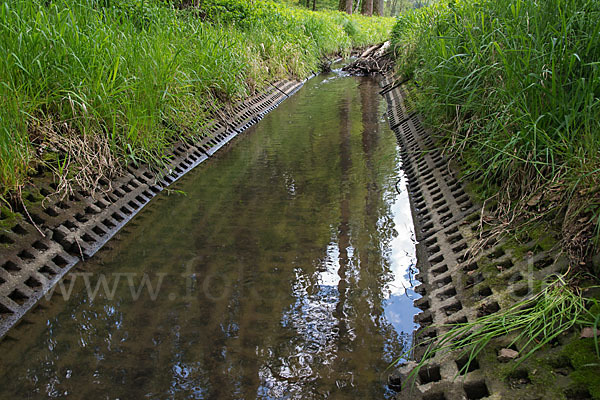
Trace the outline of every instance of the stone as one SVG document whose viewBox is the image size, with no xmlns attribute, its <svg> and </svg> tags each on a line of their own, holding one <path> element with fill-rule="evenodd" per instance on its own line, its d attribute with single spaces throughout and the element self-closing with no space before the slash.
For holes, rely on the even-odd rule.
<svg viewBox="0 0 600 400">
<path fill-rule="evenodd" d="M 417 366 L 417 363 L 413 361 L 409 361 L 398 365 L 396 369 L 388 376 L 388 387 L 392 390 L 399 393 L 402 389 L 402 384 L 407 381 L 411 371 Z"/>
<path fill-rule="evenodd" d="M 516 351 L 511 349 L 506 348 L 502 348 L 498 353 L 498 357 L 497 358 L 499 362 L 507 362 L 516 359 L 519 355 L 520 354 Z"/>
<path fill-rule="evenodd" d="M 596 336 L 592 327 L 586 327 L 582 329 L 581 333 L 580 338 L 593 338 Z"/>
<path fill-rule="evenodd" d="M 400 392 L 402 388 L 402 374 L 398 371 L 393 371 L 388 377 L 388 387 L 392 390 L 396 392 Z"/>
</svg>

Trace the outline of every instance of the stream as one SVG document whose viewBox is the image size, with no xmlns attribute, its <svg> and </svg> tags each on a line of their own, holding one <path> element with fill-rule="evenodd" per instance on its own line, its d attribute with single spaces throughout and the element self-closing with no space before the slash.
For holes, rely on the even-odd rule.
<svg viewBox="0 0 600 400">
<path fill-rule="evenodd" d="M 348 77 L 336 71 L 310 79 L 302 89 L 228 146 L 155 198 L 93 258 L 77 266 L 65 281 L 0 344 L 0 398 L 177 399 L 384 399 L 394 395 L 386 386 L 389 365 L 410 348 L 414 329 L 416 260 L 414 230 L 398 147 L 385 118 L 386 105 L 373 78 Z"/>
</svg>

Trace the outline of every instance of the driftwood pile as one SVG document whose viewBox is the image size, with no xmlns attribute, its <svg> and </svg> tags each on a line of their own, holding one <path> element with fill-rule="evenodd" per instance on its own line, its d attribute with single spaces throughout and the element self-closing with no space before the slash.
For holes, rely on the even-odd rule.
<svg viewBox="0 0 600 400">
<path fill-rule="evenodd" d="M 379 73 L 384 73 L 388 71 L 392 68 L 393 62 L 390 52 L 390 42 L 386 40 L 386 42 L 369 47 L 354 61 L 343 68 L 343 70 L 354 75 L 360 75 L 364 76 Z"/>
</svg>

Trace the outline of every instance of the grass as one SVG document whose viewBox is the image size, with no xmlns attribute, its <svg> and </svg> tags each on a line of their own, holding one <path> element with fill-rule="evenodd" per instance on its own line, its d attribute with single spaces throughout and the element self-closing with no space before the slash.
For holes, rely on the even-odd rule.
<svg viewBox="0 0 600 400">
<path fill-rule="evenodd" d="M 160 164 L 171 142 L 176 138 L 203 134 L 203 128 L 216 108 L 248 96 L 276 79 L 306 77 L 317 69 L 322 57 L 386 39 L 394 20 L 351 16 L 336 12 L 313 12 L 264 1 L 204 0 L 200 9 L 182 9 L 169 3 L 156 0 L 48 0 L 17 0 L 0 4 L 0 197 L 16 192 L 36 174 L 47 169 L 71 182 L 77 177 L 80 184 L 93 186 L 94 178 L 111 175 L 127 163 Z"/>
<path fill-rule="evenodd" d="M 409 382 L 415 380 L 419 371 L 432 357 L 456 351 L 469 360 L 459 373 L 466 373 L 470 363 L 498 338 L 507 338 L 520 347 L 521 355 L 513 364 L 513 369 L 574 327 L 589 326 L 595 330 L 593 362 L 597 366 L 600 355 L 597 335 L 600 317 L 597 299 L 584 298 L 577 287 L 577 279 L 590 280 L 589 275 L 575 275 L 582 265 L 598 277 L 600 271 L 591 259 L 600 248 L 600 66 L 600 3 L 592 0 L 466 0 L 448 1 L 444 0 L 427 7 L 407 12 L 400 16 L 392 32 L 392 44 L 396 55 L 398 76 L 412 79 L 421 89 L 417 96 L 418 106 L 428 125 L 433 126 L 450 158 L 457 159 L 476 197 L 489 207 L 481 220 L 480 239 L 485 240 L 511 233 L 515 242 L 518 235 L 530 237 L 527 233 L 541 231 L 553 242 L 545 227 L 560 235 L 562 247 L 571 258 L 570 276 L 560 276 L 535 295 L 497 312 L 468 323 L 445 326 L 446 332 L 430 342 L 417 367 L 410 372 Z M 572 344 L 579 349 L 582 342 L 578 341 Z"/>
<path fill-rule="evenodd" d="M 534 296 L 518 302 L 499 312 L 478 318 L 476 321 L 452 325 L 448 331 L 439 337 L 420 344 L 429 344 L 421 359 L 407 377 L 405 385 L 413 384 L 420 370 L 432 357 L 456 351 L 460 353 L 457 358 L 466 357 L 467 361 L 458 374 L 466 374 L 471 363 L 493 340 L 509 336 L 512 340 L 506 347 L 517 344 L 521 350 L 519 358 L 512 365 L 513 370 L 537 351 L 547 346 L 560 335 L 574 327 L 591 327 L 595 333 L 595 360 L 600 362 L 600 350 L 598 346 L 598 330 L 600 326 L 600 316 L 597 299 L 583 297 L 578 289 L 573 286 L 564 276 L 557 276 Z"/>
<path fill-rule="evenodd" d="M 565 244 L 575 258 L 584 259 L 589 256 L 593 243 L 597 245 L 600 216 L 600 48 L 600 3 L 593 0 L 482 0 L 440 1 L 432 6 L 406 13 L 399 18 L 392 35 L 400 75 L 413 78 L 421 87 L 420 106 L 430 124 L 440 131 L 450 153 L 462 161 L 465 172 L 480 182 L 486 196 L 497 196 L 504 209 L 517 218 L 505 214 L 504 219 L 525 222 L 533 216 L 552 210 L 560 215 Z"/>
</svg>

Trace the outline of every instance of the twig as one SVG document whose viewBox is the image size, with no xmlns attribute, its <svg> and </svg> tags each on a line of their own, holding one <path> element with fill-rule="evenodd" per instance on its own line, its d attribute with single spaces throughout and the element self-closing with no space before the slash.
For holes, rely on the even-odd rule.
<svg viewBox="0 0 600 400">
<path fill-rule="evenodd" d="M 46 235 L 47 234 L 44 234 L 40 228 L 36 225 L 28 211 L 24 201 L 23 202 L 22 194 L 22 190 L 21 192 L 22 187 L 20 185 L 18 188 L 19 196 L 19 200 L 20 200 L 26 214 L 31 223 L 45 239 Z"/>
</svg>

